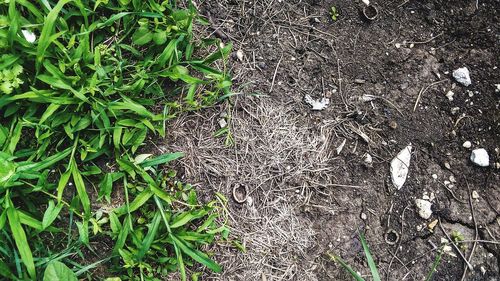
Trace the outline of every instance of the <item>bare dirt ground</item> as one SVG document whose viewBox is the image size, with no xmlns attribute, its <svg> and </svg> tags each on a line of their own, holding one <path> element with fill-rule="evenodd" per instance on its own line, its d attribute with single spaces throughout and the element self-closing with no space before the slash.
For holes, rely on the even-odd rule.
<svg viewBox="0 0 500 281">
<path fill-rule="evenodd" d="M 193 183 L 209 195 L 219 191 L 227 196 L 233 238 L 240 240 L 247 251 L 242 252 L 231 246 L 216 247 L 216 260 L 224 266 L 223 274 L 204 274 L 201 280 L 351 280 L 341 268 L 327 257 L 327 251 L 340 255 L 369 280 L 369 272 L 357 233 L 364 230 L 383 280 L 425 280 L 443 240 L 452 237 L 468 241 L 448 248 L 432 280 L 499 280 L 500 248 L 500 170 L 494 166 L 500 161 L 500 94 L 496 88 L 500 82 L 499 61 L 500 48 L 499 23 L 500 0 L 377 1 L 372 3 L 380 11 L 377 19 L 369 23 L 360 16 L 362 1 L 292 0 L 216 0 L 195 3 L 211 21 L 208 31 L 227 42 L 233 42 L 235 52 L 230 61 L 238 95 L 220 106 L 200 113 L 183 115 L 171 127 L 167 149 L 186 152 L 186 156 L 181 163 L 186 181 Z M 409 176 L 402 190 L 395 190 L 390 179 L 389 163 L 398 152 L 410 143 L 413 147 Z M 481 147 L 489 151 L 490 167 L 477 167 L 469 159 L 472 149 Z M 453 79 L 452 70 L 464 66 L 471 70 L 472 86 L 464 87 Z M 428 198 L 432 203 L 432 216 L 425 221 L 418 215 L 414 200 Z M 313 111 L 304 101 L 305 94 L 331 100 L 324 111 Z M 214 138 L 221 118 L 228 120 L 233 145 L 225 145 L 226 138 Z M 242 204 L 232 199 L 232 191 L 235 186 L 248 190 L 248 199 Z M 329 11 L 334 5 L 339 13 L 337 20 L 332 20 Z M 472 148 L 463 148 L 464 141 L 472 142 Z M 445 95 L 451 90 L 454 94 L 452 101 Z M 367 152 L 372 158 L 372 163 L 366 161 Z M 242 60 L 235 54 L 241 49 Z"/>
</svg>

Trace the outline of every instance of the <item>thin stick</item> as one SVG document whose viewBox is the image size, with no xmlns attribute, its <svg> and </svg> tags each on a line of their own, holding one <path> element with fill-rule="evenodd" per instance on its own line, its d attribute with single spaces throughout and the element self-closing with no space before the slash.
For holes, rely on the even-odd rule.
<svg viewBox="0 0 500 281">
<path fill-rule="evenodd" d="M 425 41 L 421 41 L 407 42 L 407 44 L 425 44 L 430 42 L 438 37 L 442 36 L 445 33 L 443 32 L 439 33 L 438 35 L 434 36 L 429 39 Z"/>
<path fill-rule="evenodd" d="M 422 95 L 431 87 L 438 84 L 443 82 L 447 80 L 441 80 L 432 83 L 425 87 L 423 87 L 419 93 L 413 109 L 414 113 L 415 112 Z"/>
<path fill-rule="evenodd" d="M 471 191 L 467 180 L 465 179 L 466 184 L 469 196 L 469 202 L 471 210 L 471 214 L 473 219 L 475 230 L 475 236 L 474 240 L 477 240 L 478 238 L 478 228 L 476 220 L 475 215 L 472 198 Z M 472 259 L 477 243 L 477 241 L 474 241 L 468 260 L 469 263 Z M 467 271 L 467 267 L 465 267 L 464 270 L 461 280 L 461 281 L 465 280 L 465 278 Z"/>
<path fill-rule="evenodd" d="M 462 253 L 458 247 L 451 238 L 445 230 L 443 226 L 442 227 L 441 219 L 439 216 L 438 219 L 439 225 L 441 229 L 447 238 L 454 247 L 459 254 L 465 262 L 468 268 L 472 271 L 473 269 L 473 267 L 465 257 Z"/>
<path fill-rule="evenodd" d="M 274 87 L 275 81 L 279 67 L 283 57 L 283 54 L 282 54 L 276 66 L 276 68 L 273 76 L 271 88 L 270 87 L 269 93 L 271 93 L 272 92 Z"/>
</svg>

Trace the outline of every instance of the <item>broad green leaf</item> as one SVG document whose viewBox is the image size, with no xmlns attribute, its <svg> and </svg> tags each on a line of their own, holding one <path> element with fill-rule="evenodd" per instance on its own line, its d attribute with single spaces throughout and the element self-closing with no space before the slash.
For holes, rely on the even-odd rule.
<svg viewBox="0 0 500 281">
<path fill-rule="evenodd" d="M 161 155 L 152 159 L 147 160 L 141 163 L 140 162 L 140 166 L 144 168 L 168 163 L 184 156 L 184 154 L 180 152 L 175 152 L 177 153 L 173 153 L 165 154 Z"/>
<path fill-rule="evenodd" d="M 0 125 L 0 148 L 1 148 L 3 144 L 4 144 L 7 139 L 9 134 L 8 129 Z"/>
<path fill-rule="evenodd" d="M 77 221 L 76 223 L 78 230 L 80 238 L 79 239 L 83 244 L 88 245 L 89 245 L 89 237 L 88 224 L 88 220 L 84 219 L 83 222 L 81 222 Z"/>
<path fill-rule="evenodd" d="M 6 211 L 9 222 L 10 229 L 16 245 L 19 252 L 22 260 L 27 269 L 28 273 L 32 279 L 36 279 L 36 274 L 34 262 L 31 250 L 24 230 L 19 219 L 18 211 L 13 207 L 8 207 Z"/>
<path fill-rule="evenodd" d="M 44 274 L 43 281 L 78 281 L 78 279 L 73 271 L 69 268 L 63 263 L 55 260 L 50 262 L 45 270 Z"/>
<path fill-rule="evenodd" d="M 109 204 L 110 202 L 112 189 L 113 183 L 113 176 L 111 173 L 107 173 L 102 180 L 99 185 L 98 200 L 100 200 L 104 197 Z"/>
<path fill-rule="evenodd" d="M 79 198 L 82 204 L 86 217 L 90 216 L 90 202 L 86 189 L 85 184 L 79 170 L 78 171 L 77 165 L 74 159 L 72 159 L 71 166 L 71 170 L 73 179 L 77 192 Z"/>
<path fill-rule="evenodd" d="M 56 219 L 63 207 L 64 206 L 60 203 L 56 205 L 55 204 L 53 200 L 49 200 L 48 207 L 44 214 L 42 222 L 42 225 L 43 229 L 44 229 L 51 225 L 54 220 Z"/>
<path fill-rule="evenodd" d="M 0 152 L 0 187 L 1 187 L 11 179 L 14 175 L 16 171 L 17 165 L 8 158 L 10 158 L 6 153 Z"/>
<path fill-rule="evenodd" d="M 153 38 L 153 34 L 149 31 L 147 27 L 140 26 L 137 30 L 136 30 L 132 36 L 132 41 L 136 44 L 141 46 L 146 44 L 150 42 Z"/>
</svg>

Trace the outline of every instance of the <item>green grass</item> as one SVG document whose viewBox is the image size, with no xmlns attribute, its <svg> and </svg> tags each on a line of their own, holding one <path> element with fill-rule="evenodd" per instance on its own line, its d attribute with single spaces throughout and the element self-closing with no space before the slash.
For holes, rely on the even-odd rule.
<svg viewBox="0 0 500 281">
<path fill-rule="evenodd" d="M 3 238 L 0 244 L 0 276 L 11 279 L 40 279 L 44 272 L 69 273 L 57 260 L 69 267 L 71 272 L 92 279 L 91 269 L 102 262 L 85 265 L 85 251 L 95 251 L 91 242 L 110 238 L 114 244 L 112 253 L 103 259 L 111 275 L 126 279 L 138 276 L 143 279 L 165 276 L 173 271 L 180 271 L 184 281 L 188 274 L 186 268 L 197 262 L 217 272 L 222 269 L 207 254 L 200 251 L 202 245 L 213 244 L 218 234 L 227 238 L 228 231 L 221 213 L 225 200 L 220 194 L 214 201 L 203 204 L 198 202 L 194 188 L 178 181 L 173 172 L 164 172 L 161 166 L 182 156 L 179 152 L 161 155 L 139 154 L 149 149 L 144 145 L 149 136 L 155 139 L 167 136 L 166 123 L 182 111 L 197 110 L 215 103 L 222 97 L 230 95 L 231 80 L 223 66 L 232 45 L 223 46 L 218 40 L 194 38 L 193 30 L 194 24 L 207 24 L 188 0 L 177 7 L 176 1 L 100 0 L 43 0 L 37 1 L 12 0 L 0 2 L 0 232 Z M 126 199 L 117 208 L 104 211 L 95 206 L 114 203 L 116 194 Z M 46 245 L 44 239 L 54 238 L 69 242 Z"/>
<path fill-rule="evenodd" d="M 380 281 L 381 279 L 378 271 L 377 266 L 373 258 L 363 233 L 359 231 L 359 236 L 367 262 L 371 275 L 373 281 Z M 348 272 L 354 280 L 359 281 L 364 281 L 365 279 L 358 273 L 345 261 L 341 257 L 334 254 L 328 253 L 328 255 L 331 260 L 340 264 L 342 268 Z M 427 275 L 425 280 L 428 281 L 432 280 L 432 277 L 440 263 L 443 252 L 441 247 L 439 252 L 434 261 L 432 265 L 431 269 Z"/>
</svg>

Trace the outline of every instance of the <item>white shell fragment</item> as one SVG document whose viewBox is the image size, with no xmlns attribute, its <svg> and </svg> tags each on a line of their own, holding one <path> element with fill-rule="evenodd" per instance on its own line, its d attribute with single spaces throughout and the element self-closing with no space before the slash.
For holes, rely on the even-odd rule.
<svg viewBox="0 0 500 281">
<path fill-rule="evenodd" d="M 363 3 L 367 6 L 371 5 L 370 4 L 370 1 L 368 0 L 362 0 Z"/>
<path fill-rule="evenodd" d="M 28 30 L 21 30 L 22 33 L 26 40 L 30 43 L 31 43 L 35 42 L 36 38 L 36 35 L 32 32 Z"/>
<path fill-rule="evenodd" d="M 432 203 L 426 200 L 420 199 L 416 199 L 415 202 L 419 216 L 424 219 L 429 219 L 432 215 L 432 211 L 431 209 Z"/>
<path fill-rule="evenodd" d="M 322 98 L 319 100 L 314 100 L 310 95 L 306 95 L 304 99 L 305 102 L 311 106 L 312 106 L 312 110 L 321 110 L 325 109 L 328 105 L 330 101 L 326 98 Z"/>
<path fill-rule="evenodd" d="M 483 148 L 478 148 L 480 149 L 474 149 L 471 154 L 470 159 L 473 163 L 479 166 L 484 167 L 488 167 L 489 165 L 489 156 L 487 151 Z"/>
<path fill-rule="evenodd" d="M 412 146 L 409 145 L 399 152 L 396 157 L 392 159 L 390 166 L 391 177 L 393 185 L 396 189 L 400 190 L 406 181 L 409 170 L 411 155 Z"/>
<path fill-rule="evenodd" d="M 466 67 L 461 67 L 463 68 L 459 68 L 453 71 L 453 76 L 457 82 L 467 87 L 468 86 L 472 84 L 469 71 Z"/>
</svg>

